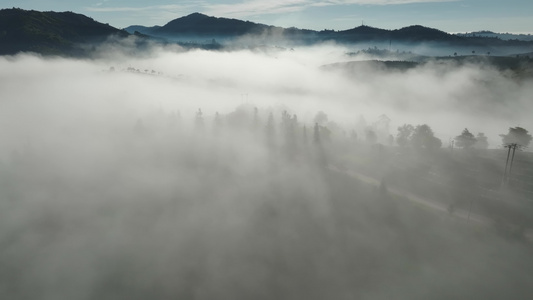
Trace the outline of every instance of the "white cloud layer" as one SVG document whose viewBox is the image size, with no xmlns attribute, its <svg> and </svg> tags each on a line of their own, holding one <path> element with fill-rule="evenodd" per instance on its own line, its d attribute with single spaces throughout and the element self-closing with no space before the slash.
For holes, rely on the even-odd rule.
<svg viewBox="0 0 533 300">
<path fill-rule="evenodd" d="M 423 154 L 364 143 L 365 130 L 375 128 L 380 142 L 404 123 L 429 124 L 444 144 L 467 127 L 474 133 L 485 132 L 492 146 L 497 146 L 499 135 L 516 124 L 533 130 L 531 117 L 533 88 L 530 79 L 522 82 L 486 66 L 431 63 L 405 71 L 387 71 L 373 64 L 358 64 L 325 70 L 324 65 L 371 57 L 348 57 L 346 48 L 330 45 L 290 50 L 272 49 L 229 51 L 184 51 L 178 47 L 154 46 L 151 52 L 130 56 L 116 44 L 102 46 L 95 59 L 46 58 L 26 54 L 0 57 L 0 292 L 1 299 L 452 299 L 524 299 L 533 293 L 531 283 L 533 264 L 530 245 L 503 224 L 496 229 L 509 232 L 505 240 L 493 230 L 448 213 L 414 205 L 382 184 L 378 187 L 329 168 L 327 162 L 353 165 L 372 173 L 387 167 L 409 186 L 418 184 L 428 176 L 437 176 Z M 446 188 L 442 196 L 449 202 L 463 189 L 471 202 L 471 189 L 486 175 L 469 170 L 479 164 L 467 153 L 444 151 L 439 152 L 444 161 L 465 153 L 466 168 L 459 161 L 439 168 Z M 320 122 L 330 129 L 332 142 L 315 143 L 314 127 L 318 110 L 323 112 Z M 391 119 L 390 127 L 371 127 L 383 113 Z M 515 207 L 514 197 L 505 193 L 503 203 Z M 467 175 L 476 176 L 473 184 L 461 180 Z M 486 167 L 500 178 L 497 165 Z M 345 134 L 356 130 L 358 141 Z"/>
</svg>

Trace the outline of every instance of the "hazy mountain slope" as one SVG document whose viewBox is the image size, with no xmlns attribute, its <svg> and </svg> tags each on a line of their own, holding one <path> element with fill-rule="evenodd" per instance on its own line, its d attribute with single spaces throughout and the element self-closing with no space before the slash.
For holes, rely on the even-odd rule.
<svg viewBox="0 0 533 300">
<path fill-rule="evenodd" d="M 79 54 L 81 50 L 77 46 L 82 43 L 100 42 L 106 39 L 110 35 L 128 36 L 126 32 L 105 24 L 100 23 L 86 16 L 70 12 L 48 12 L 30 11 L 19 9 L 4 9 L 0 11 L 0 54 L 15 54 L 22 51 L 28 51 L 46 54 Z"/>
<path fill-rule="evenodd" d="M 483 31 L 479 31 L 467 33 L 460 33 L 456 34 L 457 36 L 474 37 L 496 38 L 503 40 L 514 40 L 529 41 L 533 41 L 533 35 L 529 34 L 522 34 L 502 33 L 498 33 L 490 31 L 484 30 Z"/>
<path fill-rule="evenodd" d="M 363 40 L 373 40 L 390 39 L 390 31 L 363 25 L 354 28 L 338 32 L 337 35 L 344 38 Z"/>
<path fill-rule="evenodd" d="M 162 26 L 153 26 L 151 27 L 139 25 L 132 25 L 125 28 L 123 29 L 132 35 L 136 31 L 140 33 L 148 35 L 152 34 L 153 31 L 161 27 Z"/>
<path fill-rule="evenodd" d="M 419 25 L 414 25 L 391 31 L 391 35 L 392 39 L 398 40 L 417 41 L 463 41 L 464 39 L 447 33 L 440 30 L 426 27 Z"/>
<path fill-rule="evenodd" d="M 235 19 L 221 18 L 213 17 L 198 13 L 193 14 L 173 20 L 161 27 L 151 27 L 131 26 L 126 29 L 129 31 L 134 30 L 148 34 L 170 36 L 189 35 L 206 36 L 232 36 L 253 35 L 282 36 L 288 38 L 314 38 L 318 41 L 323 40 L 358 41 L 383 40 L 420 41 L 452 41 L 463 40 L 463 38 L 446 33 L 442 31 L 417 25 L 391 31 L 367 26 L 360 26 L 348 30 L 338 31 L 318 31 L 294 28 L 284 28 Z"/>
<path fill-rule="evenodd" d="M 175 19 L 160 27 L 145 27 L 136 25 L 126 28 L 130 32 L 136 31 L 154 36 L 178 38 L 195 36 L 211 38 L 224 37 L 259 36 L 271 39 L 284 38 L 291 41 L 308 44 L 326 41 L 334 41 L 344 43 L 351 43 L 371 41 L 391 41 L 412 43 L 429 42 L 445 43 L 456 45 L 496 45 L 501 46 L 504 41 L 491 38 L 472 38 L 449 34 L 440 30 L 419 25 L 415 25 L 393 30 L 381 29 L 364 25 L 341 31 L 327 30 L 319 31 L 295 28 L 285 28 L 273 26 L 235 19 L 221 18 L 209 16 L 199 13 L 195 13 Z"/>
<path fill-rule="evenodd" d="M 533 60 L 526 57 L 498 57 L 481 55 L 479 56 L 471 55 L 473 56 L 443 57 L 426 57 L 422 56 L 408 60 L 374 60 L 354 61 L 335 63 L 322 66 L 323 70 L 342 70 L 352 75 L 363 74 L 367 74 L 368 69 L 374 69 L 383 72 L 405 71 L 428 64 L 437 64 L 444 65 L 448 64 L 456 66 L 471 66 L 488 67 L 496 69 L 509 78 L 519 81 L 533 79 Z"/>
<path fill-rule="evenodd" d="M 182 34 L 205 35 L 242 35 L 250 33 L 260 33 L 265 30 L 271 29 L 274 27 L 242 20 L 223 18 L 217 18 L 198 13 L 194 13 L 187 16 L 173 20 L 160 28 L 154 30 L 154 34 Z"/>
<path fill-rule="evenodd" d="M 141 37 L 159 37 L 173 42 L 196 37 L 206 40 L 216 39 L 229 40 L 245 37 L 244 46 L 252 44 L 275 44 L 284 43 L 302 45 L 310 45 L 330 41 L 337 43 L 350 44 L 370 42 L 380 44 L 392 42 L 396 44 L 413 45 L 431 44 L 433 48 L 444 49 L 449 46 L 449 54 L 480 53 L 499 55 L 506 55 L 530 52 L 533 42 L 514 40 L 505 41 L 498 38 L 480 37 L 467 37 L 449 34 L 440 30 L 417 25 L 394 30 L 388 30 L 365 26 L 340 31 L 328 30 L 319 31 L 295 28 L 285 28 L 235 19 L 219 18 L 197 13 L 175 19 L 162 26 L 147 27 L 135 24 L 122 30 L 98 22 L 89 17 L 71 12 L 42 12 L 17 9 L 0 9 L 0 55 L 8 55 L 20 52 L 36 52 L 42 54 L 83 56 L 97 43 L 105 41 L 110 35 L 115 35 L 125 37 L 136 32 L 146 35 Z M 225 45 L 217 44 L 207 49 L 219 49 Z M 186 47 L 197 47 L 188 43 Z M 164 43 L 168 41 L 158 40 Z"/>
</svg>

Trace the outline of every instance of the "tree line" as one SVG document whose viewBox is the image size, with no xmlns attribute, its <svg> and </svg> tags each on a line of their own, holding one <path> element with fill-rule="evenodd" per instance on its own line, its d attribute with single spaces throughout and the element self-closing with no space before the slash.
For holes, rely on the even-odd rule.
<svg viewBox="0 0 533 300">
<path fill-rule="evenodd" d="M 201 108 L 196 111 L 194 116 L 193 127 L 196 131 L 210 131 L 216 135 L 229 131 L 239 129 L 249 129 L 257 135 L 263 135 L 268 145 L 272 146 L 278 143 L 293 149 L 298 144 L 310 141 L 317 144 L 330 142 L 335 139 L 344 138 L 359 142 L 365 142 L 369 144 L 377 144 L 381 142 L 389 146 L 398 146 L 402 148 L 409 147 L 431 151 L 444 147 L 442 140 L 437 137 L 429 124 L 420 124 L 416 125 L 406 124 L 397 127 L 396 135 L 391 134 L 389 129 L 390 119 L 385 115 L 379 116 L 377 121 L 369 125 L 362 115 L 349 133 L 334 121 L 329 120 L 328 115 L 322 111 L 317 112 L 312 120 L 311 124 L 299 121 L 297 114 L 291 114 L 286 110 L 282 110 L 278 119 L 273 110 L 263 110 L 247 105 L 241 105 L 231 112 L 226 114 L 215 112 L 211 120 L 207 120 Z M 486 149 L 490 146 L 488 139 L 484 132 L 479 132 L 475 135 L 466 127 L 461 133 L 450 140 L 450 148 L 475 149 Z M 500 135 L 503 148 L 513 144 L 520 149 L 528 147 L 533 138 L 526 129 L 518 126 L 509 128 L 507 133 Z M 171 124 L 181 123 L 181 113 L 177 111 L 170 114 L 169 120 Z M 143 119 L 139 119 L 134 127 L 137 132 L 145 132 Z M 363 139 L 358 137 L 362 131 Z"/>
</svg>

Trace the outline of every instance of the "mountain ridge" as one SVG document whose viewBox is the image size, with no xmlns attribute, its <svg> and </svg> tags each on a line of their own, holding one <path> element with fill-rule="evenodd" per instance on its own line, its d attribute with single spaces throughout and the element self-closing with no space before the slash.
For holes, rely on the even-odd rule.
<svg viewBox="0 0 533 300">
<path fill-rule="evenodd" d="M 344 43 L 349 43 L 371 41 L 429 42 L 462 43 L 469 41 L 469 37 L 465 37 L 444 32 L 440 30 L 419 25 L 413 25 L 394 30 L 382 29 L 364 25 L 344 30 L 325 30 L 319 31 L 292 27 L 286 28 L 236 19 L 222 18 L 210 16 L 196 12 L 170 21 L 164 25 L 160 26 L 147 27 L 136 25 L 123 28 L 130 33 L 137 31 L 149 35 L 168 38 L 184 38 L 193 36 L 205 38 L 255 36 L 261 36 L 261 38 L 275 38 L 312 43 L 332 40 Z"/>
<path fill-rule="evenodd" d="M 126 31 L 120 30 L 109 25 L 98 22 L 91 18 L 84 15 L 71 12 L 64 12 L 25 10 L 16 8 L 0 10 L 0 54 L 15 54 L 19 52 L 35 52 L 43 54 L 54 54 L 61 55 L 65 54 L 78 55 L 83 55 L 84 50 L 80 46 L 81 44 L 102 42 L 111 35 L 115 35 L 124 37 L 129 35 Z"/>
<path fill-rule="evenodd" d="M 292 27 L 286 28 L 236 19 L 220 18 L 197 13 L 174 19 L 162 26 L 147 27 L 139 25 L 133 25 L 121 30 L 99 22 L 87 16 L 71 12 L 38 11 L 13 8 L 0 10 L 0 55 L 11 55 L 21 52 L 33 52 L 48 55 L 86 56 L 99 43 L 106 41 L 110 36 L 125 37 L 135 34 L 140 44 L 149 39 L 157 43 L 177 43 L 186 47 L 203 47 L 207 49 L 221 49 L 224 45 L 215 43 L 215 39 L 234 40 L 244 43 L 240 46 L 257 45 L 285 45 L 289 44 L 308 45 L 326 42 L 332 42 L 342 44 L 351 44 L 371 42 L 380 45 L 395 43 L 395 44 L 414 45 L 429 43 L 439 46 L 454 46 L 453 51 L 487 53 L 496 53 L 495 47 L 521 47 L 520 51 L 525 48 L 530 52 L 533 41 L 503 40 L 492 37 L 473 37 L 454 35 L 437 29 L 414 25 L 393 30 L 381 29 L 363 25 L 345 30 L 325 30 L 319 31 Z M 208 47 L 201 43 L 189 43 L 192 37 L 198 37 L 202 41 L 213 41 L 212 45 Z"/>
</svg>

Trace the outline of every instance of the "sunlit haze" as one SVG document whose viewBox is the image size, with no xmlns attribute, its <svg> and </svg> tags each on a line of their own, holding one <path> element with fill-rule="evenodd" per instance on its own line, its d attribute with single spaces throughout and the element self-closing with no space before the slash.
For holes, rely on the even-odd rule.
<svg viewBox="0 0 533 300">
<path fill-rule="evenodd" d="M 151 2 L 105 0 L 100 2 L 72 1 L 20 1 L 12 5 L 35 10 L 70 10 L 82 14 L 29 12 L 21 9 L 5 9 L 0 25 L 0 99 L 0 299 L 66 299 L 301 300 L 371 300 L 530 299 L 533 294 L 533 58 L 532 41 L 453 35 L 419 26 L 393 32 L 363 27 L 345 34 L 329 31 L 318 33 L 257 26 L 194 14 L 168 31 L 126 32 L 95 21 L 121 27 L 134 24 L 157 25 L 196 11 L 219 17 L 232 17 L 288 27 L 345 29 L 364 24 L 386 28 L 397 28 L 417 23 L 449 31 L 488 29 L 496 31 L 529 31 L 531 3 L 486 1 L 345 1 Z"/>
</svg>

